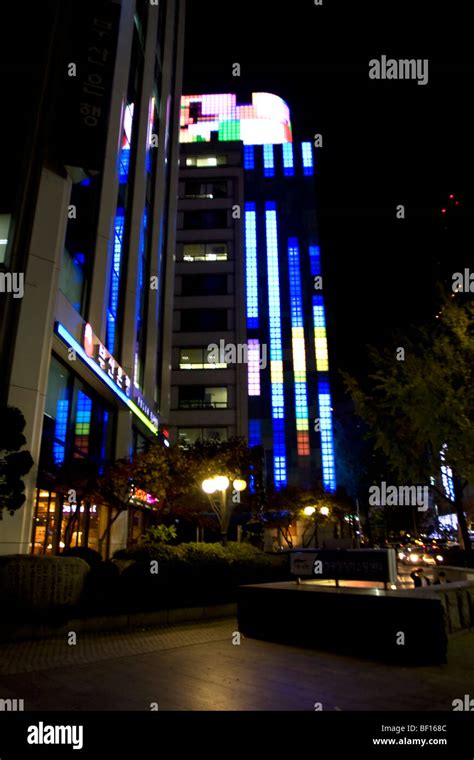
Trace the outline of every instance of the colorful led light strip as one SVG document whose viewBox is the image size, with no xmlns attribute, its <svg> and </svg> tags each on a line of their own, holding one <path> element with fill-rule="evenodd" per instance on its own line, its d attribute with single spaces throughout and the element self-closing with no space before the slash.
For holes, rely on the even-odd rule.
<svg viewBox="0 0 474 760">
<path fill-rule="evenodd" d="M 143 423 L 148 428 L 156 435 L 158 434 L 158 428 L 150 422 L 146 416 L 141 411 L 138 406 L 121 391 L 101 368 L 95 363 L 93 359 L 86 354 L 82 347 L 68 331 L 64 327 L 61 323 L 56 323 L 56 332 L 68 345 L 74 349 L 76 353 L 92 370 L 123 402 Z"/>
<path fill-rule="evenodd" d="M 286 458 L 286 450 L 284 430 L 284 390 L 281 321 L 278 246 L 277 215 L 276 202 L 267 202 L 265 203 L 268 287 L 269 313 L 271 395 L 273 425 L 274 474 L 275 486 L 280 487 L 286 484 L 287 479 Z"/>
<path fill-rule="evenodd" d="M 323 296 L 313 296 L 313 312 L 314 332 L 315 348 L 316 364 L 318 372 L 323 372 L 328 371 L 329 367 L 328 360 L 328 356 L 326 328 Z"/>
<path fill-rule="evenodd" d="M 319 418 L 320 422 L 321 448 L 323 483 L 324 489 L 330 492 L 335 492 L 336 486 L 334 447 L 331 403 L 331 397 L 329 389 L 329 383 L 326 381 L 319 381 L 318 386 Z"/>
<path fill-rule="evenodd" d="M 294 176 L 294 166 L 293 147 L 292 143 L 284 143 L 282 146 L 283 160 L 284 176 Z"/>
<path fill-rule="evenodd" d="M 261 389 L 260 388 L 260 343 L 258 339 L 248 339 L 248 396 L 260 396 Z"/>
<path fill-rule="evenodd" d="M 257 257 L 257 239 L 256 216 L 256 203 L 247 202 L 245 205 L 245 240 L 246 262 L 246 282 L 247 312 L 247 328 L 258 328 L 259 323 L 258 316 L 258 280 Z"/>
<path fill-rule="evenodd" d="M 288 252 L 292 340 L 294 382 L 296 427 L 297 435 L 297 452 L 299 456 L 310 456 L 307 390 L 306 361 L 304 331 L 302 294 L 299 250 L 297 238 L 290 238 L 288 242 Z"/>
<path fill-rule="evenodd" d="M 312 176 L 314 173 L 314 168 L 312 146 L 311 142 L 301 142 L 302 157 L 303 169 L 304 176 Z"/>
</svg>

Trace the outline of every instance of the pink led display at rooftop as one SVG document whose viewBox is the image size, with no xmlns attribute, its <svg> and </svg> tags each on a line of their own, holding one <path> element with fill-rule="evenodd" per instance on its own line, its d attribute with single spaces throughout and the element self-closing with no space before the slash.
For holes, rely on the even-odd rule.
<svg viewBox="0 0 474 760">
<path fill-rule="evenodd" d="M 218 132 L 218 141 L 229 141 L 240 140 L 246 145 L 292 143 L 292 133 L 289 108 L 283 99 L 271 93 L 258 92 L 252 94 L 252 103 L 239 105 L 235 94 L 218 94 L 186 95 L 181 98 L 180 143 L 211 142 L 211 133 Z"/>
</svg>

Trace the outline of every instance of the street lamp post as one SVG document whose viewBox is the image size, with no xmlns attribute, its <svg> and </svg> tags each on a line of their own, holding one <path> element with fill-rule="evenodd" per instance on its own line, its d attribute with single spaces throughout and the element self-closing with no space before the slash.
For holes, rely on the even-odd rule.
<svg viewBox="0 0 474 760">
<path fill-rule="evenodd" d="M 314 537 L 315 547 L 317 547 L 319 543 L 318 534 L 318 524 L 317 520 L 318 516 L 318 510 L 313 506 L 308 506 L 303 509 L 304 514 L 309 517 L 313 516 L 314 522 Z M 319 510 L 319 514 L 325 517 L 329 515 L 330 509 L 326 506 L 322 506 Z"/>
<path fill-rule="evenodd" d="M 227 534 L 232 510 L 232 506 L 228 504 L 227 491 L 231 482 L 227 476 L 218 475 L 211 478 L 205 479 L 202 483 L 202 490 L 208 495 L 213 511 L 217 514 L 221 530 L 221 541 L 223 546 L 227 546 Z M 233 482 L 233 488 L 238 492 L 244 491 L 247 485 L 246 481 L 240 478 L 236 478 Z M 219 501 L 213 500 L 212 496 L 219 491 Z"/>
</svg>

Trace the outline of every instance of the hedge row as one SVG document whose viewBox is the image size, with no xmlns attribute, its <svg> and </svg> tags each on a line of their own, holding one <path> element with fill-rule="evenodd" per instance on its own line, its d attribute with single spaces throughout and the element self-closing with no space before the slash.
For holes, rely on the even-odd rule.
<svg viewBox="0 0 474 760">
<path fill-rule="evenodd" d="M 161 545 L 147 546 L 121 550 L 115 553 L 113 561 L 94 564 L 87 579 L 86 600 L 88 606 L 126 610 L 150 610 L 228 602 L 235 601 L 237 587 L 242 584 L 265 583 L 289 579 L 288 559 L 280 555 L 269 555 L 250 545 L 230 543 L 225 548 L 219 544 L 189 543 L 176 546 Z"/>
</svg>

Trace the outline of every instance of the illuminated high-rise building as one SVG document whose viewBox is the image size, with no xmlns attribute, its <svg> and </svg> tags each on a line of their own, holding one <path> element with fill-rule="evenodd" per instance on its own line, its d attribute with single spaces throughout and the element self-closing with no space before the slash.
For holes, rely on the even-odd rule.
<svg viewBox="0 0 474 760">
<path fill-rule="evenodd" d="M 153 517 L 153 496 L 136 487 L 125 510 L 105 498 L 81 499 L 81 468 L 100 475 L 113 460 L 129 457 L 157 439 L 167 445 L 166 423 L 170 358 L 171 298 L 173 276 L 179 149 L 179 118 L 183 60 L 185 0 L 47 0 L 28 18 L 32 46 L 15 37 L 9 86 L 15 107 L 12 119 L 3 119 L 10 160 L 6 177 L 0 177 L 0 274 L 7 285 L 21 275 L 25 293 L 0 292 L 0 345 L 2 397 L 24 414 L 26 443 L 35 463 L 25 480 L 26 503 L 11 516 L 5 514 L 0 524 L 0 553 L 55 554 L 73 546 L 87 546 L 107 556 L 138 539 Z"/>
<path fill-rule="evenodd" d="M 172 409 L 170 417 L 172 436 L 183 443 L 212 436 L 246 435 L 250 445 L 263 445 L 267 483 L 279 489 L 288 484 L 311 486 L 319 482 L 331 493 L 336 487 L 331 399 L 323 281 L 314 192 L 314 153 L 311 141 L 294 142 L 288 105 L 275 94 L 255 92 L 250 103 L 239 104 L 234 94 L 184 95 L 181 104 L 181 158 L 173 344 Z M 201 311 L 200 321 L 210 327 L 193 340 L 186 327 L 194 321 L 182 314 Z M 217 365 L 210 362 L 205 350 L 218 343 L 224 346 Z M 182 284 L 194 282 L 194 290 L 183 291 Z M 216 399 L 226 400 L 225 410 L 219 407 Z M 210 290 L 206 288 L 206 276 L 213 284 Z M 237 349 L 245 342 L 246 354 Z M 234 357 L 229 346 L 237 344 Z M 193 361 L 185 359 L 192 349 Z"/>
</svg>

